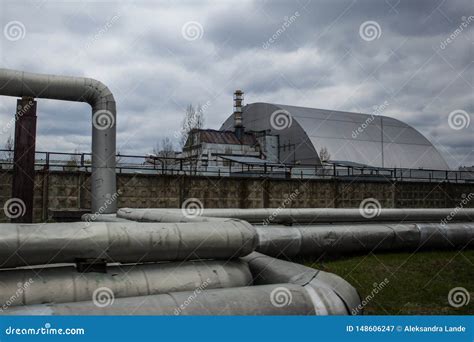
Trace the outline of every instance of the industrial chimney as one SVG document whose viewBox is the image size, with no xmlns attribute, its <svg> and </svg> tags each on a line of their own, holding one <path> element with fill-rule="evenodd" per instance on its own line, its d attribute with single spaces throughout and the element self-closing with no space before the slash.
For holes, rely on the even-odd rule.
<svg viewBox="0 0 474 342">
<path fill-rule="evenodd" d="M 234 93 L 234 130 L 236 135 L 239 140 L 241 140 L 244 132 L 244 128 L 242 122 L 242 109 L 243 95 L 244 93 L 240 90 L 236 90 Z"/>
</svg>

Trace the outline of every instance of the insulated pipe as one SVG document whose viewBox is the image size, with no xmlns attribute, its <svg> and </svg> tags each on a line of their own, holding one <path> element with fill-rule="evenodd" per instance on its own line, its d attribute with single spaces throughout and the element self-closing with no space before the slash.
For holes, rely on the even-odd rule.
<svg viewBox="0 0 474 342">
<path fill-rule="evenodd" d="M 318 294 L 311 296 L 304 286 L 289 283 L 287 284 L 278 284 L 204 290 L 199 288 L 191 292 L 177 292 L 166 294 L 136 297 L 117 298 L 102 307 L 95 305 L 93 301 L 88 301 L 72 303 L 48 304 L 12 307 L 2 313 L 4 315 L 118 315 L 248 315 L 314 315 L 320 313 L 315 310 L 315 304 L 322 304 L 313 302 L 313 298 L 319 298 Z"/>
<path fill-rule="evenodd" d="M 89 223 L 84 222 L 70 223 L 22 224 L 0 224 L 0 268 L 61 263 L 75 263 L 79 258 L 96 259 L 102 259 L 108 262 L 135 263 L 157 261 L 169 261 L 193 259 L 224 259 L 235 258 L 249 254 L 257 247 L 258 237 L 253 226 L 246 222 L 235 220 L 228 220 L 214 223 L 139 223 L 135 222 Z"/>
<path fill-rule="evenodd" d="M 291 283 L 300 285 L 306 288 L 315 303 L 324 303 L 324 305 L 315 305 L 316 313 L 324 315 L 335 315 L 348 314 L 359 311 L 355 310 L 360 304 L 360 297 L 355 288 L 339 276 L 294 263 L 274 258 L 255 252 L 241 259 L 248 262 L 251 271 L 256 285 L 280 283 Z"/>
<path fill-rule="evenodd" d="M 230 288 L 215 290 L 198 287 L 192 292 L 179 292 L 162 295 L 152 295 L 137 297 L 115 298 L 110 295 L 108 305 L 99 306 L 93 301 L 88 301 L 72 303 L 11 307 L 3 313 L 9 315 L 192 315 L 343 315 L 361 312 L 353 309 L 360 306 L 360 297 L 354 288 L 344 280 L 338 276 L 293 263 L 276 259 L 257 253 L 253 253 L 241 260 L 247 262 L 255 282 L 254 286 Z"/>
<path fill-rule="evenodd" d="M 403 222 L 407 221 L 416 222 L 438 222 L 444 220 L 448 223 L 454 221 L 474 222 L 474 209 L 470 208 L 466 208 L 456 209 L 452 208 L 426 209 L 375 209 L 371 212 L 369 209 L 321 208 L 312 208 L 290 209 L 285 208 L 265 209 L 260 208 L 258 209 L 203 209 L 199 219 L 204 220 L 212 218 L 231 218 L 244 220 L 254 224 L 270 225 L 274 224 L 311 223 L 315 224 L 324 223 L 351 222 Z M 167 217 L 174 216 L 180 217 L 179 221 L 198 220 L 195 218 L 188 218 L 183 215 L 181 209 L 141 209 L 123 208 L 118 210 L 117 217 L 133 220 L 162 222 L 160 221 L 168 221 Z"/>
<path fill-rule="evenodd" d="M 116 214 L 116 219 L 123 219 L 140 222 L 162 222 L 166 223 L 189 222 L 209 222 L 220 221 L 228 219 L 227 217 L 209 217 L 197 215 L 186 215 L 184 210 L 179 209 L 179 210 L 134 209 L 125 208 L 119 209 L 120 215 Z M 86 214 L 82 218 L 83 222 L 91 219 L 91 215 Z"/>
<path fill-rule="evenodd" d="M 247 263 L 239 260 L 233 261 L 222 261 L 204 260 L 202 261 L 131 265 L 109 266 L 106 273 L 98 273 L 94 272 L 80 273 L 73 266 L 38 269 L 26 269 L 4 270 L 0 271 L 0 312 L 3 306 L 15 306 L 48 303 L 62 303 L 94 300 L 101 300 L 100 295 L 109 295 L 115 298 L 152 295 L 172 292 L 189 291 L 202 287 L 208 289 L 247 286 L 252 284 L 252 277 Z M 21 295 L 17 295 L 20 291 Z"/>
<path fill-rule="evenodd" d="M 40 74 L 4 69 L 0 69 L 0 95 L 19 97 L 26 97 L 42 98 L 81 102 L 87 102 L 92 108 L 92 166 L 91 185 L 92 193 L 91 212 L 115 213 L 117 208 L 116 195 L 115 161 L 116 143 L 116 104 L 112 93 L 104 84 L 91 78 L 59 76 Z"/>
<path fill-rule="evenodd" d="M 474 247 L 474 223 L 454 223 L 445 225 L 433 223 L 425 224 L 410 224 L 386 225 L 378 224 L 324 225 L 302 226 L 295 227 L 281 226 L 256 227 L 259 238 L 259 244 L 256 251 L 277 257 L 289 257 L 310 255 L 315 256 L 326 254 L 347 254 L 374 251 L 432 249 L 457 249 Z"/>
</svg>

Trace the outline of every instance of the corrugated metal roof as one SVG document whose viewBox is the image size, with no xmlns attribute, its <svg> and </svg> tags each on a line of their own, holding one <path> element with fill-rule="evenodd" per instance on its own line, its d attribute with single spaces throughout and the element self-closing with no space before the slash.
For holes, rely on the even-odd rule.
<svg viewBox="0 0 474 342">
<path fill-rule="evenodd" d="M 227 130 L 225 131 L 221 131 L 209 129 L 203 130 L 198 130 L 201 142 L 220 144 L 237 144 L 252 145 L 250 146 L 256 145 L 257 142 L 254 134 L 247 132 L 243 133 L 242 141 L 237 138 L 235 132 Z"/>
</svg>

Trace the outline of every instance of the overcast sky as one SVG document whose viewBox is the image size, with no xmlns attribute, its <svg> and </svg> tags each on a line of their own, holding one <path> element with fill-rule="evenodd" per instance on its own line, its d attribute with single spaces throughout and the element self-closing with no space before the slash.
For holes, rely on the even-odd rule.
<svg viewBox="0 0 474 342">
<path fill-rule="evenodd" d="M 389 103 L 383 113 L 411 124 L 436 145 L 450 166 L 474 165 L 474 66 L 474 2 L 470 0 L 454 0 L 294 1 L 144 1 L 128 2 L 96 1 L 2 0 L 0 7 L 0 67 L 43 73 L 93 77 L 104 82 L 114 92 L 118 108 L 118 151 L 130 154 L 147 154 L 165 135 L 176 141 L 185 108 L 190 103 L 204 105 L 206 127 L 218 129 L 232 111 L 232 92 L 239 87 L 245 91 L 245 102 L 270 102 L 319 108 L 371 113 L 374 107 Z M 91 131 L 90 112 L 88 104 L 39 100 L 37 150 L 90 152 Z M 0 97 L 0 140 L 2 144 L 14 130 L 4 128 L 14 115 L 16 98 Z"/>
</svg>

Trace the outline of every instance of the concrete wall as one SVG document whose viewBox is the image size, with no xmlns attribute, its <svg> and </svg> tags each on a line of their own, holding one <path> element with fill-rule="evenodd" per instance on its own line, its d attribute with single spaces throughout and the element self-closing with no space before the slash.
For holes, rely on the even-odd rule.
<svg viewBox="0 0 474 342">
<path fill-rule="evenodd" d="M 201 200 L 205 208 L 248 208 L 279 207 L 288 202 L 284 207 L 358 207 L 363 199 L 372 197 L 378 199 L 383 207 L 392 208 L 438 208 L 458 206 L 465 195 L 474 191 L 474 184 L 435 183 L 415 182 L 355 182 L 336 180 L 285 180 L 245 178 L 173 176 L 163 176 L 136 174 L 118 174 L 118 207 L 179 207 L 186 198 L 195 197 Z M 90 208 L 90 174 L 81 172 L 40 172 L 36 173 L 35 183 L 34 212 L 35 222 L 44 221 L 48 216 L 48 209 L 69 209 Z M 0 203 L 1 207 L 11 196 L 11 188 L 12 176 L 11 171 L 0 171 Z M 5 222 L 4 210 L 0 210 L 0 221 Z M 473 201 L 464 207 L 474 207 Z M 284 201 L 291 196 L 292 201 Z"/>
</svg>

